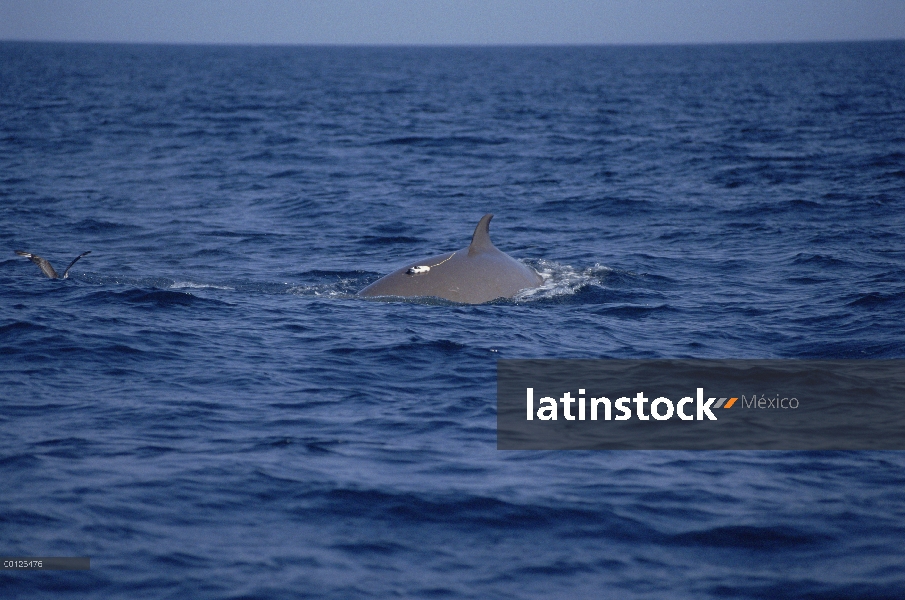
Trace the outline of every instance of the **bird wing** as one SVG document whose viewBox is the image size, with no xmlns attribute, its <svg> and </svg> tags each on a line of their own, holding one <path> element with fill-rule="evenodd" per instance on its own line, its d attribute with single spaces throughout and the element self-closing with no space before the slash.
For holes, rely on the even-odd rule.
<svg viewBox="0 0 905 600">
<path fill-rule="evenodd" d="M 53 279 L 58 278 L 58 275 L 49 262 L 45 259 L 36 255 L 22 251 L 17 251 L 14 253 L 28 258 L 33 262 L 38 265 L 44 274 Z"/>
<path fill-rule="evenodd" d="M 91 251 L 86 251 L 81 254 L 74 259 L 69 265 L 64 272 L 63 276 L 61 277 L 64 279 L 68 277 L 68 272 L 77 261 L 84 256 L 91 253 Z"/>
</svg>

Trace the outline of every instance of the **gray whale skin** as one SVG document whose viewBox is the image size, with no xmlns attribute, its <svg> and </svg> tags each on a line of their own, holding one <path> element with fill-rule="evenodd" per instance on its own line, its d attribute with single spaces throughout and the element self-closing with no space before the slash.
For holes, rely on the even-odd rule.
<svg viewBox="0 0 905 600">
<path fill-rule="evenodd" d="M 511 298 L 522 290 L 540 286 L 543 280 L 534 270 L 495 248 L 489 237 L 489 224 L 493 214 L 486 214 L 479 222 L 474 232 L 471 243 L 467 248 L 411 263 L 389 274 L 361 290 L 359 296 L 436 297 L 460 303 L 479 304 L 502 298 Z"/>
</svg>

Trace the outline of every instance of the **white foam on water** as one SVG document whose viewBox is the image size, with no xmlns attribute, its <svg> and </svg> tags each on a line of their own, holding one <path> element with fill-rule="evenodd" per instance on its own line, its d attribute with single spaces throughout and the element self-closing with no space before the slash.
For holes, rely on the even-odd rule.
<svg viewBox="0 0 905 600">
<path fill-rule="evenodd" d="M 207 289 L 230 290 L 235 290 L 234 287 L 214 285 L 215 284 L 208 284 L 185 281 L 183 282 L 175 282 L 168 286 L 171 289 Z"/>
<path fill-rule="evenodd" d="M 597 264 L 591 267 L 579 270 L 571 266 L 543 259 L 524 261 L 543 278 L 542 286 L 522 291 L 514 297 L 514 301 L 534 301 L 575 294 L 581 288 L 588 285 L 602 285 L 606 277 L 613 272 L 611 268 Z"/>
</svg>

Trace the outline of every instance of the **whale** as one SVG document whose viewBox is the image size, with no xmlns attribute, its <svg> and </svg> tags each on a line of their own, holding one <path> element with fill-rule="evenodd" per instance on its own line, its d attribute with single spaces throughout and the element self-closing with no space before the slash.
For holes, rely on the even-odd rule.
<svg viewBox="0 0 905 600">
<path fill-rule="evenodd" d="M 474 231 L 470 245 L 462 249 L 438 255 L 405 265 L 357 292 L 360 297 L 434 297 L 465 304 L 480 304 L 499 299 L 511 298 L 523 290 L 539 287 L 544 281 L 533 269 L 509 256 L 495 247 L 490 238 L 488 226 L 494 214 L 486 214 L 481 218 Z"/>
</svg>

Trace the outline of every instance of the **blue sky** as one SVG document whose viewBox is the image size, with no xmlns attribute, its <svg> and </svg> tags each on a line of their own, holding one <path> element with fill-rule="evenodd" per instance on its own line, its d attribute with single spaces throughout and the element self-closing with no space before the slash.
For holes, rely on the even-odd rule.
<svg viewBox="0 0 905 600">
<path fill-rule="evenodd" d="M 413 0 L 0 0 L 0 40 L 17 40 L 278 44 L 634 44 L 905 39 L 905 0 Z"/>
</svg>

